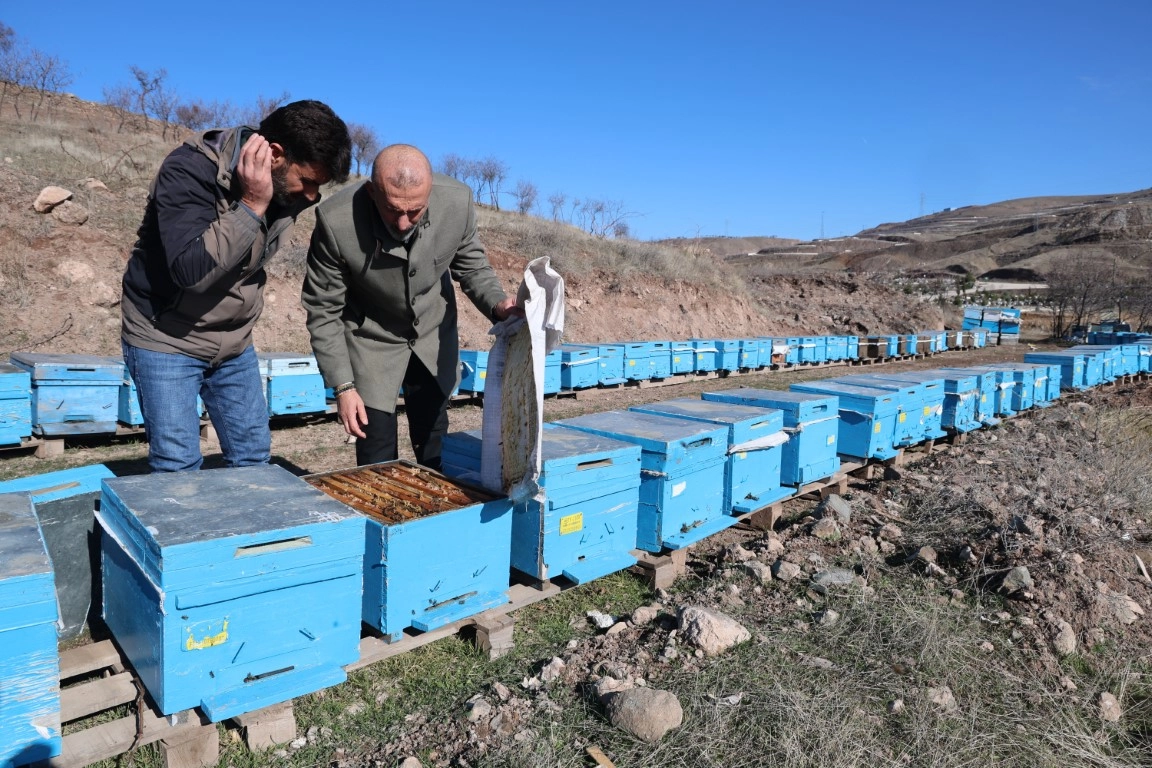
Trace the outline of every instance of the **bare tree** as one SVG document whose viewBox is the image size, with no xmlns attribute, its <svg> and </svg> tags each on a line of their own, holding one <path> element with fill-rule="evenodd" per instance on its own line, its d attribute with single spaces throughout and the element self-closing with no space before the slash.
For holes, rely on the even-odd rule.
<svg viewBox="0 0 1152 768">
<path fill-rule="evenodd" d="M 36 92 L 36 100 L 31 109 L 31 116 L 34 121 L 38 119 L 48 94 L 62 93 L 63 89 L 74 81 L 66 63 L 58 57 L 34 49 L 28 59 L 28 84 Z"/>
<path fill-rule="evenodd" d="M 149 101 L 151 94 L 156 90 L 161 87 L 167 76 L 166 70 L 162 67 L 154 72 L 150 72 L 132 64 L 129 68 L 138 86 L 135 95 L 137 113 L 143 116 L 145 129 L 148 127 Z"/>
<path fill-rule="evenodd" d="M 135 99 L 132 89 L 123 85 L 109 87 L 105 86 L 103 90 L 104 102 L 117 113 L 119 120 L 117 128 L 117 133 L 121 133 L 126 123 L 133 119 L 132 107 Z"/>
<path fill-rule="evenodd" d="M 22 49 L 13 29 L 0 22 L 0 88 L 0 111 L 4 103 L 11 94 L 14 112 L 20 118 L 19 99 L 23 91 L 28 78 L 28 65 L 26 53 Z"/>
<path fill-rule="evenodd" d="M 522 214 L 527 214 L 535 207 L 538 196 L 538 191 L 536 186 L 531 182 L 524 180 L 518 180 L 516 185 L 511 193 L 516 202 L 517 211 Z"/>
<path fill-rule="evenodd" d="M 235 108 L 229 101 L 219 101 L 205 102 L 198 99 L 176 106 L 174 113 L 174 118 L 177 124 L 194 131 L 198 131 L 213 127 L 229 125 L 236 121 Z"/>
<path fill-rule="evenodd" d="M 618 201 L 607 201 L 589 198 L 580 203 L 579 212 L 580 226 L 594 236 L 603 238 L 618 231 L 622 231 L 626 234 L 629 230 L 626 225 L 626 219 L 635 214 L 626 211 L 622 202 Z"/>
<path fill-rule="evenodd" d="M 563 220 L 565 207 L 567 202 L 567 197 L 565 193 L 561 192 L 556 192 L 549 196 L 548 201 L 551 207 L 551 216 L 554 221 L 559 221 Z"/>
<path fill-rule="evenodd" d="M 254 105 L 241 112 L 241 122 L 248 125 L 258 125 L 266 116 L 291 100 L 291 92 L 285 91 L 278 96 L 268 98 L 262 94 L 257 97 Z"/>
<path fill-rule="evenodd" d="M 487 186 L 490 205 L 499 210 L 499 200 L 500 188 L 507 175 L 507 167 L 504 162 L 494 157 L 490 156 L 476 162 L 476 167 L 481 183 L 481 188 Z"/>
<path fill-rule="evenodd" d="M 462 174 L 464 165 L 466 161 L 458 155 L 451 153 L 444 156 L 441 161 L 439 172 L 463 182 Z"/>
<path fill-rule="evenodd" d="M 1083 256 L 1061 258 L 1049 271 L 1047 277 L 1049 299 L 1053 307 L 1052 331 L 1055 338 L 1061 338 L 1072 327 L 1085 325 L 1100 312 L 1111 306 L 1115 306 L 1114 298 L 1111 294 L 1115 272 L 1114 264 L 1109 261 Z"/>
<path fill-rule="evenodd" d="M 162 125 L 163 138 L 167 138 L 169 129 L 175 129 L 173 122 L 175 118 L 175 111 L 179 101 L 176 93 L 162 81 L 150 93 L 147 100 L 148 107 L 152 114 Z"/>
<path fill-rule="evenodd" d="M 348 127 L 352 148 L 352 158 L 356 167 L 356 174 L 360 176 L 362 164 L 365 168 L 369 168 L 380 148 L 380 142 L 374 129 L 366 125 L 358 123 L 349 123 Z"/>
</svg>

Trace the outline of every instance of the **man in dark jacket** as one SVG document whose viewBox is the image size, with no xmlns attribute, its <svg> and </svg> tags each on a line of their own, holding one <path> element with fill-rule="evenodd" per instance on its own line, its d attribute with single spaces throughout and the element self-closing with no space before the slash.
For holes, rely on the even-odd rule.
<svg viewBox="0 0 1152 768">
<path fill-rule="evenodd" d="M 149 462 L 153 471 L 194 470 L 201 466 L 197 394 L 202 398 L 219 438 L 225 462 L 229 467 L 268 463 L 270 455 L 268 412 L 251 333 L 261 311 L 266 262 L 274 255 L 302 210 L 318 201 L 322 184 L 347 180 L 352 148 L 346 124 L 323 102 L 298 100 L 273 111 L 258 126 L 210 131 L 174 150 L 162 164 L 153 183 L 139 234 L 123 279 L 122 344 L 126 365 L 137 387 L 149 442 Z"/>
</svg>

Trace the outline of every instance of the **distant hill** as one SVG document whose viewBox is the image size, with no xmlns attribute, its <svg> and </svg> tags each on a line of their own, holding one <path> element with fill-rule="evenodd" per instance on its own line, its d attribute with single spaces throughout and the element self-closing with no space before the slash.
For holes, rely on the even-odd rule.
<svg viewBox="0 0 1152 768">
<path fill-rule="evenodd" d="M 1042 280 L 1055 261 L 1073 256 L 1114 261 L 1120 269 L 1134 274 L 1152 271 L 1152 189 L 1112 195 L 1021 198 L 982 206 L 970 206 L 944 211 L 903 222 L 882 224 L 851 237 L 767 246 L 754 253 L 729 257 L 731 262 L 807 272 L 844 269 L 863 272 L 891 272 L 925 276 L 969 274 L 981 279 Z"/>
</svg>

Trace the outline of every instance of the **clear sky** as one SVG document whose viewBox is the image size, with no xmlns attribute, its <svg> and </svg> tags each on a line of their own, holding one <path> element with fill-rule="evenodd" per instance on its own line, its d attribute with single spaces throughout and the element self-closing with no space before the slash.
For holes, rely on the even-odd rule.
<svg viewBox="0 0 1152 768">
<path fill-rule="evenodd" d="M 383 143 L 404 142 L 422 147 L 436 165 L 449 152 L 471 159 L 495 157 L 508 166 L 507 190 L 522 178 L 538 186 L 542 211 L 553 193 L 624 203 L 634 236 L 644 239 L 706 235 L 832 237 L 938 210 L 1028 196 L 1121 193 L 1152 187 L 1152 0 L 913 2 L 746 1 L 579 2 L 266 2 L 257 4 L 0 0 L 0 17 L 25 44 L 65 59 L 75 78 L 69 92 L 99 102 L 104 86 L 132 84 L 129 66 L 168 70 L 168 84 L 184 97 L 252 105 L 260 94 L 327 101 L 345 120 L 373 126 Z"/>
</svg>

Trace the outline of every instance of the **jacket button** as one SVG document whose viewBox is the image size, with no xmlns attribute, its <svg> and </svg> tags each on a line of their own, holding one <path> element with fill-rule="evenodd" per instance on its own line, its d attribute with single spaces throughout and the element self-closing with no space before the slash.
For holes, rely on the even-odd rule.
<svg viewBox="0 0 1152 768">
<path fill-rule="evenodd" d="M 409 276 L 414 278 L 415 274 L 416 276 L 417 270 L 413 268 L 409 272 Z"/>
<path fill-rule="evenodd" d="M 419 325 L 419 318 L 415 318 L 413 321 L 413 325 L 414 327 Z"/>
</svg>

